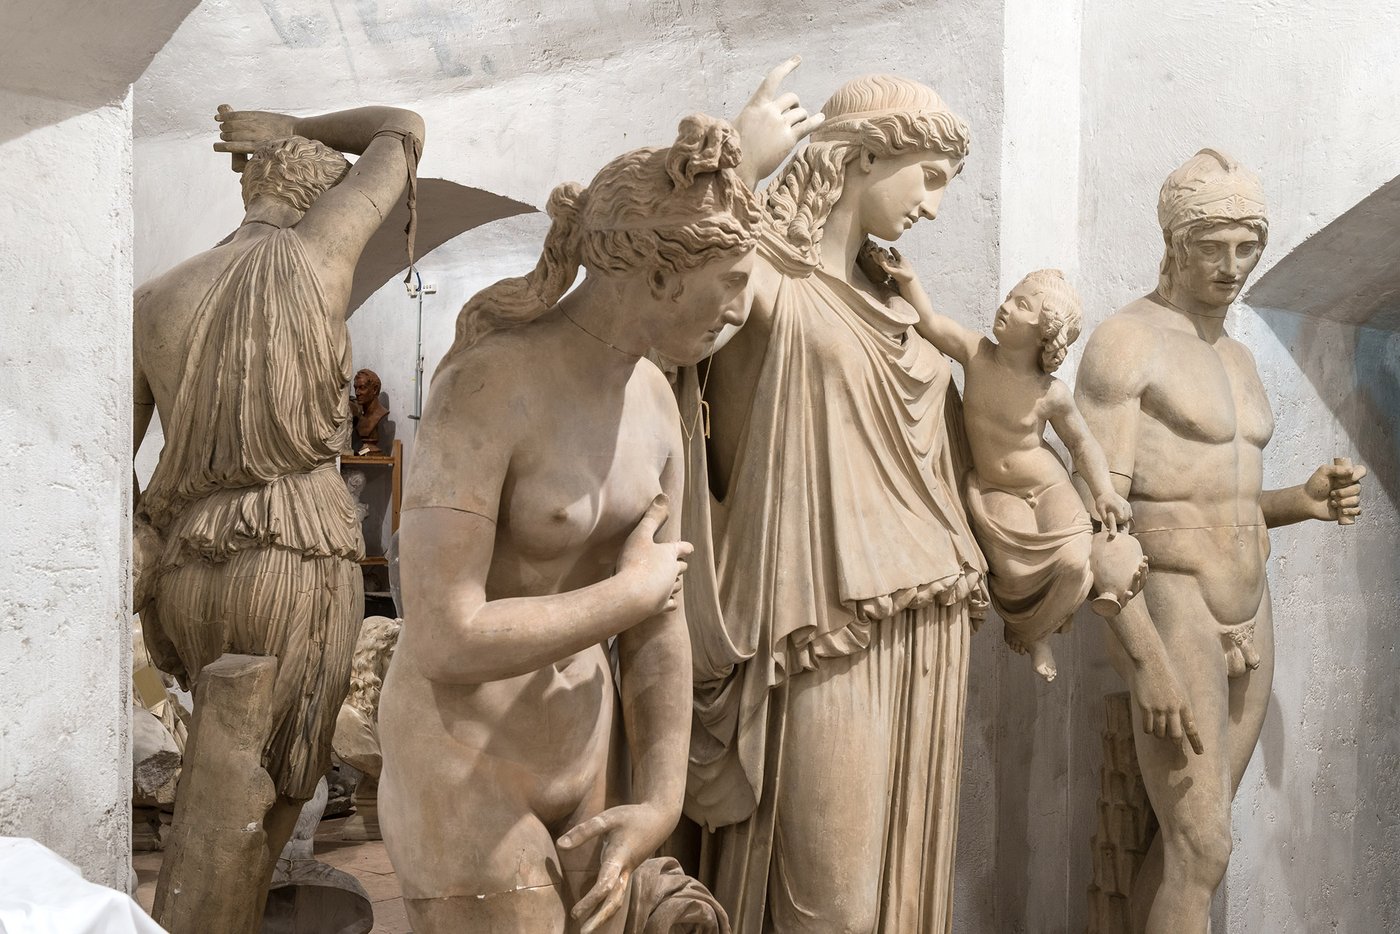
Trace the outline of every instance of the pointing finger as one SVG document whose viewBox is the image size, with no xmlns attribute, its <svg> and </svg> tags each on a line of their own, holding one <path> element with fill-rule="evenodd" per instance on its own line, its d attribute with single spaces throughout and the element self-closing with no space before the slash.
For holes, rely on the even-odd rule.
<svg viewBox="0 0 1400 934">
<path fill-rule="evenodd" d="M 765 77 L 751 99 L 752 102 L 772 99 L 781 83 L 801 62 L 801 55 L 794 55 L 770 71 Z"/>
</svg>

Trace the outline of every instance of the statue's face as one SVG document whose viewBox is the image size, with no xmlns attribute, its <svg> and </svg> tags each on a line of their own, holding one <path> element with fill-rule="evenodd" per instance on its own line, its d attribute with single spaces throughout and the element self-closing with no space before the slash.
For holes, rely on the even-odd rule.
<svg viewBox="0 0 1400 934">
<path fill-rule="evenodd" d="M 741 255 L 715 259 L 698 268 L 679 273 L 662 274 L 653 284 L 653 290 L 662 295 L 654 320 L 657 325 L 651 344 L 653 349 L 670 361 L 684 365 L 696 363 L 710 353 L 721 331 L 728 325 L 742 326 L 749 314 L 752 298 L 749 282 L 754 266 L 754 251 L 750 250 Z"/>
<path fill-rule="evenodd" d="M 374 390 L 373 382 L 365 373 L 359 373 L 354 377 L 353 386 L 356 402 L 363 406 L 367 406 L 373 402 L 377 394 Z"/>
<path fill-rule="evenodd" d="M 1034 346 L 1041 342 L 1040 323 L 1043 297 L 1040 293 L 1032 291 L 1024 282 L 1012 289 L 998 310 L 993 323 L 993 333 L 1000 343 L 1008 347 Z"/>
<path fill-rule="evenodd" d="M 886 241 L 895 241 L 918 220 L 935 218 L 948 182 L 961 171 L 962 162 L 949 154 L 922 151 L 886 158 L 875 157 L 872 162 L 869 154 L 863 153 L 848 171 L 867 173 L 863 181 L 858 180 L 860 201 L 858 218 L 863 232 Z"/>
<path fill-rule="evenodd" d="M 1262 247 L 1258 234 L 1246 225 L 1232 222 L 1212 225 L 1190 235 L 1186 244 L 1185 257 L 1171 273 L 1172 290 L 1184 293 L 1203 305 L 1210 307 L 1227 306 L 1237 298 L 1260 259 Z"/>
</svg>

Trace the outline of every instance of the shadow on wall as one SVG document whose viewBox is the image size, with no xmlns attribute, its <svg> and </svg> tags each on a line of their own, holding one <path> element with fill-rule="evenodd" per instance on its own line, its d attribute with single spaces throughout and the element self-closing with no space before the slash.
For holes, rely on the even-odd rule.
<svg viewBox="0 0 1400 934">
<path fill-rule="evenodd" d="M 465 232 L 493 221 L 536 211 L 533 206 L 480 189 L 461 185 L 441 178 L 421 178 L 418 182 L 418 215 L 415 254 L 422 259 L 438 247 Z M 356 271 L 349 306 L 350 315 L 387 282 L 407 269 L 405 230 L 409 217 L 406 193 L 367 244 Z"/>
<path fill-rule="evenodd" d="M 198 5 L 199 0 L 146 0 L 140 3 L 92 3 L 87 0 L 49 0 L 43 3 L 0 3 L 0 89 L 61 102 L 62 106 L 34 109 L 14 119 L 0 119 L 0 145 L 39 127 L 51 125 L 121 100 L 190 12 Z"/>
</svg>

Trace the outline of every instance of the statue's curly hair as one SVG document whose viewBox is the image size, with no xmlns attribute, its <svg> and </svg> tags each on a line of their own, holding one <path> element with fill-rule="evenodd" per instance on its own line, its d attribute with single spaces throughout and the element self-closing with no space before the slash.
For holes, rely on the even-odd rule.
<svg viewBox="0 0 1400 934">
<path fill-rule="evenodd" d="M 1041 298 L 1039 325 L 1041 340 L 1040 366 L 1046 374 L 1055 373 L 1066 357 L 1068 349 L 1082 332 L 1082 303 L 1078 293 L 1059 269 L 1040 269 L 1024 277 L 1016 288 L 1026 287 L 1027 291 Z"/>
<path fill-rule="evenodd" d="M 550 195 L 547 212 L 552 221 L 539 262 L 531 273 L 501 280 L 471 297 L 458 316 L 454 346 L 445 357 L 471 346 L 490 330 L 519 326 L 537 318 L 553 307 L 573 283 L 580 267 L 599 273 L 621 275 L 658 269 L 675 272 L 697 268 L 718 257 L 740 255 L 753 247 L 760 215 L 757 199 L 735 171 L 742 157 L 737 134 L 727 122 L 703 115 L 691 115 L 681 121 L 675 143 L 670 148 L 644 148 L 624 154 L 604 166 L 586 190 L 574 182 L 558 185 Z"/>
<path fill-rule="evenodd" d="M 393 655 L 401 629 L 401 621 L 381 616 L 370 616 L 363 621 L 352 658 L 350 688 L 345 703 L 364 714 L 371 721 L 376 718 L 383 679 Z"/>
<path fill-rule="evenodd" d="M 256 196 L 266 194 L 283 200 L 304 213 L 320 195 L 343 179 L 350 169 L 350 163 L 340 152 L 317 141 L 294 136 L 265 142 L 250 154 L 242 175 L 242 193 L 245 206 Z"/>
</svg>

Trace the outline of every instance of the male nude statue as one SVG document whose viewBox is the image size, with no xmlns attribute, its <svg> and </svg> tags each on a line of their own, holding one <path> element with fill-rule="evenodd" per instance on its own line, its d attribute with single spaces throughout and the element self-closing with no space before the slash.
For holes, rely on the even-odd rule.
<svg viewBox="0 0 1400 934">
<path fill-rule="evenodd" d="M 166 433 L 160 461 L 139 503 L 136 537 L 137 595 L 147 643 L 156 664 L 196 690 L 200 671 L 226 653 L 277 658 L 269 738 L 261 759 L 277 795 L 271 806 L 231 800 L 225 812 L 192 814 L 186 819 L 201 833 L 236 820 L 240 829 L 260 822 L 266 834 L 265 864 L 229 875 L 211 845 L 190 857 L 200 864 L 169 885 L 164 871 L 156 907 L 159 920 L 172 890 L 189 905 L 235 899 L 239 915 L 257 917 L 276 858 L 329 763 L 330 745 L 363 612 L 360 522 L 334 462 L 349 440 L 350 349 L 345 317 L 355 267 L 367 241 L 406 189 L 423 135 L 423 121 L 412 112 L 376 107 L 306 118 L 220 108 L 221 143 L 241 171 L 246 217 L 229 239 L 140 287 L 134 296 L 134 441 L 138 448 L 155 408 Z M 225 915 L 181 926 L 232 931 L 235 924 Z M 202 750 L 195 734 L 189 756 L 195 762 L 220 750 Z M 341 152 L 363 154 L 352 168 Z"/>
<path fill-rule="evenodd" d="M 1210 900 L 1226 869 L 1231 849 L 1230 803 L 1258 739 L 1269 698 L 1274 664 L 1274 638 L 1266 570 L 1269 528 L 1310 519 L 1345 522 L 1359 514 L 1361 467 L 1323 465 L 1300 487 L 1262 490 L 1262 455 L 1275 423 L 1250 350 L 1224 333 L 1225 315 L 1256 265 L 1267 239 L 1266 205 L 1256 176 L 1215 150 L 1203 150 L 1167 177 L 1157 208 L 1166 246 L 1158 290 L 1118 310 L 1091 335 L 1078 374 L 1075 400 L 1106 454 L 1117 490 L 1131 501 L 1135 534 L 1152 564 L 1141 599 L 1130 602 L 1112 650 L 1115 665 L 1132 687 L 1137 757 L 1160 828 L 1131 898 L 1135 930 L 1158 934 L 1203 934 L 1209 929 Z M 1198 733 L 1204 749 L 1198 756 L 1185 748 L 1181 739 Z M 1125 637 L 1136 625 L 1139 645 Z M 1166 665 L 1150 660 L 1163 649 Z"/>
</svg>

